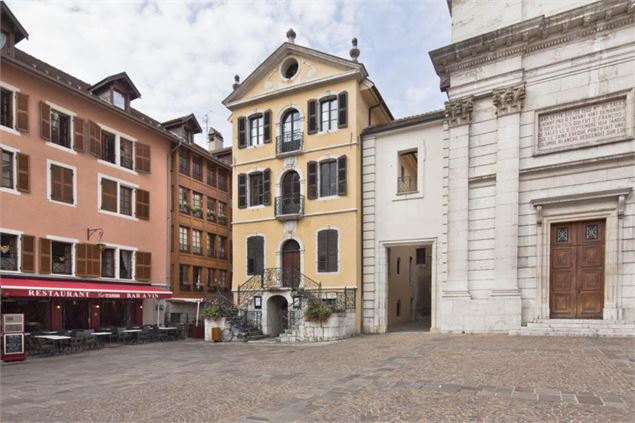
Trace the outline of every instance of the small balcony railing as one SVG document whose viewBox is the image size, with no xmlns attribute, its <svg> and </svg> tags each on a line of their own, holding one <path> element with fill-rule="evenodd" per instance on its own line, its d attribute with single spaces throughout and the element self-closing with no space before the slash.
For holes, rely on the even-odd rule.
<svg viewBox="0 0 635 423">
<path fill-rule="evenodd" d="M 276 137 L 276 151 L 277 155 L 286 155 L 294 153 L 298 153 L 303 151 L 303 130 L 297 130 L 292 132 L 286 132 Z"/>
<path fill-rule="evenodd" d="M 199 207 L 191 207 L 191 213 L 194 217 L 201 218 L 202 218 L 202 209 Z"/>
<path fill-rule="evenodd" d="M 181 213 L 189 214 L 190 212 L 190 205 L 186 202 L 180 202 L 179 207 Z"/>
<path fill-rule="evenodd" d="M 275 216 L 280 220 L 296 220 L 303 216 L 304 212 L 304 195 L 288 195 L 286 196 L 280 196 L 275 198 Z"/>
<path fill-rule="evenodd" d="M 208 210 L 206 214 L 207 216 L 207 220 L 211 222 L 216 222 L 217 218 L 215 213 L 214 213 L 210 210 Z"/>
<path fill-rule="evenodd" d="M 408 193 L 417 191 L 417 176 L 405 176 L 403 177 L 398 177 L 398 193 Z"/>
<path fill-rule="evenodd" d="M 222 215 L 219 215 L 217 219 L 219 224 L 224 225 L 226 225 L 228 220 L 226 216 Z"/>
</svg>

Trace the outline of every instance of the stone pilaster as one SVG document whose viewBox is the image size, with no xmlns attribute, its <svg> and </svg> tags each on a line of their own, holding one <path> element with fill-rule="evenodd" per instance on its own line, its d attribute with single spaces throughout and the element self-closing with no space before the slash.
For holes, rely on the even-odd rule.
<svg viewBox="0 0 635 423">
<path fill-rule="evenodd" d="M 447 247 L 448 272 L 446 285 L 441 296 L 470 300 L 468 285 L 468 213 L 469 145 L 470 125 L 472 121 L 473 98 L 469 97 L 446 102 L 446 117 L 448 122 L 449 144 L 448 196 L 449 210 L 448 208 Z M 453 312 L 451 310 L 447 310 L 448 315 Z"/>
<path fill-rule="evenodd" d="M 525 84 L 516 85 L 493 91 L 493 103 L 496 109 L 497 121 L 497 152 L 496 175 L 495 222 L 495 274 L 494 286 L 491 293 L 492 297 L 508 297 L 517 298 L 518 318 L 520 318 L 520 294 L 517 277 L 518 271 L 518 227 L 519 181 L 520 129 L 520 113 L 524 105 L 525 91 Z M 512 306 L 505 309 L 512 309 L 517 307 Z"/>
</svg>

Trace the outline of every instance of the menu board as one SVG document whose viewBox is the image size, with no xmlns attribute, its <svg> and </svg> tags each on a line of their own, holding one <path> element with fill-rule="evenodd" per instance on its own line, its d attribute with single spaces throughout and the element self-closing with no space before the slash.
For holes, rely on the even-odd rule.
<svg viewBox="0 0 635 423">
<path fill-rule="evenodd" d="M 15 333 L 24 331 L 24 314 L 2 314 L 3 326 L 3 333 Z"/>
<path fill-rule="evenodd" d="M 19 333 L 19 334 L 4 334 L 3 346 L 4 350 L 3 352 L 5 355 L 14 354 L 19 354 L 24 353 L 24 338 L 23 334 Z"/>
</svg>

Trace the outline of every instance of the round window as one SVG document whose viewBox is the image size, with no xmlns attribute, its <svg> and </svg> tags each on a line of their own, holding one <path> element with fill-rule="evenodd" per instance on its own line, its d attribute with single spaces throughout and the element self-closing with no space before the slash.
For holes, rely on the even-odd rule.
<svg viewBox="0 0 635 423">
<path fill-rule="evenodd" d="M 288 58 L 283 64 L 281 68 L 281 72 L 283 77 L 286 79 L 291 79 L 297 74 L 299 66 L 298 61 L 294 58 Z"/>
</svg>

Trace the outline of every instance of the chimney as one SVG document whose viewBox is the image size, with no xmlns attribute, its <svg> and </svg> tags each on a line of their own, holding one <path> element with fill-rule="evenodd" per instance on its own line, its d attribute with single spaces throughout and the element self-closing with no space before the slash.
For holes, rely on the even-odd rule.
<svg viewBox="0 0 635 423">
<path fill-rule="evenodd" d="M 208 132 L 208 151 L 211 153 L 219 150 L 223 148 L 223 138 L 221 134 L 213 128 L 211 126 Z"/>
</svg>

